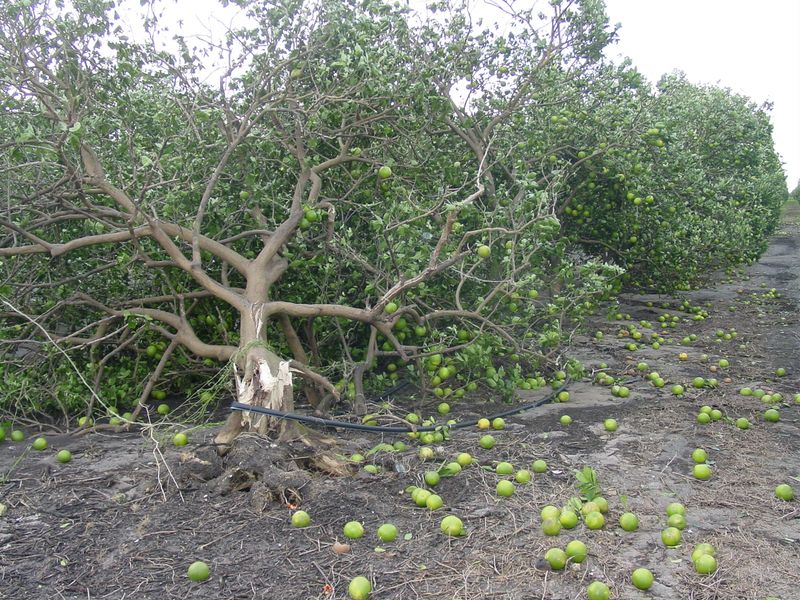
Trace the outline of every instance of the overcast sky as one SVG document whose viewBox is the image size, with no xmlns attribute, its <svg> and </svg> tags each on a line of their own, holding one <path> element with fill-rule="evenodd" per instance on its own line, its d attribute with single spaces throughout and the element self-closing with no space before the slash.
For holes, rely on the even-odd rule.
<svg viewBox="0 0 800 600">
<path fill-rule="evenodd" d="M 748 96 L 758 103 L 769 101 L 773 103 L 772 118 L 776 149 L 784 161 L 790 191 L 800 180 L 800 0 L 606 0 L 607 12 L 612 23 L 621 23 L 620 42 L 606 54 L 630 56 L 635 66 L 653 82 L 662 74 L 676 69 L 682 70 L 692 82 L 718 84 Z"/>
</svg>

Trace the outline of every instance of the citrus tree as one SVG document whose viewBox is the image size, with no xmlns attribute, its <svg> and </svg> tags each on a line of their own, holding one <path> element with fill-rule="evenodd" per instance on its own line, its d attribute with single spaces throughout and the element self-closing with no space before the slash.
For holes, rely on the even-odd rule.
<svg viewBox="0 0 800 600">
<path fill-rule="evenodd" d="M 398 369 L 434 388 L 440 397 L 459 397 L 474 389 L 477 375 L 491 388 L 542 384 L 534 370 L 559 361 L 566 323 L 590 309 L 621 270 L 569 248 L 556 211 L 567 170 L 543 168 L 528 152 L 538 131 L 524 128 L 526 111 L 546 101 L 554 110 L 568 101 L 552 84 L 590 75 L 610 37 L 601 1 L 580 0 L 507 7 L 508 28 L 502 33 L 470 19 L 466 6 L 435 3 L 426 19 L 380 1 L 238 2 L 248 15 L 247 25 L 206 44 L 176 37 L 177 53 L 158 49 L 153 42 L 133 42 L 122 35 L 113 3 L 94 0 L 63 7 L 36 0 L 6 2 L 0 12 L 0 63 L 5 139 L 2 168 L 7 177 L 0 225 L 6 349 L 19 356 L 20 340 L 55 341 L 79 361 L 99 400 L 112 407 L 129 400 L 134 388 L 142 401 L 155 393 L 159 376 L 231 362 L 239 401 L 291 412 L 297 377 L 313 406 L 346 392 L 363 412 L 364 373 L 382 371 L 375 379 L 395 380 Z M 216 440 L 226 447 L 243 427 L 288 433 L 286 423 L 236 412 Z M 143 386 L 114 392 L 115 384 L 147 371 Z M 163 27 L 153 10 L 144 21 L 154 40 Z"/>
</svg>

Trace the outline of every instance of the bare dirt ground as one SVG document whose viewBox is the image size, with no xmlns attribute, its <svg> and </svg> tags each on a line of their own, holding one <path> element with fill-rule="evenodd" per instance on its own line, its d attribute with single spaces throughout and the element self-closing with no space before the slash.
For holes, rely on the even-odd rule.
<svg viewBox="0 0 800 600">
<path fill-rule="evenodd" d="M 576 353 L 590 369 L 608 362 L 610 374 L 629 380 L 630 398 L 614 398 L 607 387 L 586 380 L 569 385 L 571 399 L 510 417 L 491 451 L 479 448 L 477 428 L 462 429 L 437 447 L 437 459 L 423 463 L 411 441 L 406 452 L 378 453 L 368 458 L 384 468 L 377 476 L 355 469 L 353 477 L 333 478 L 307 470 L 307 460 L 293 448 L 276 447 L 267 440 L 247 436 L 224 461 L 208 446 L 213 430 L 197 429 L 184 449 L 167 444 L 170 432 L 49 436 L 48 451 L 31 451 L 28 443 L 0 442 L 0 500 L 8 509 L 0 519 L 0 598 L 53 599 L 129 598 L 280 599 L 346 598 L 348 581 L 360 574 L 372 580 L 375 599 L 580 599 L 591 580 L 602 580 L 619 599 L 800 599 L 800 501 L 784 502 L 773 497 L 776 484 L 789 483 L 800 493 L 800 406 L 792 398 L 800 389 L 800 256 L 800 207 L 794 206 L 763 258 L 735 279 L 677 297 L 625 296 L 619 308 L 626 320 L 597 319 L 585 331 L 603 330 L 603 340 L 578 336 Z M 593 467 L 610 508 L 603 530 L 589 531 L 583 524 L 552 537 L 542 534 L 539 512 L 546 503 L 561 506 L 578 493 L 573 472 L 585 466 Z M 478 462 L 436 486 L 445 506 L 436 511 L 416 507 L 404 488 L 423 484 L 422 473 L 454 459 L 459 452 L 470 452 Z M 496 496 L 494 465 L 501 460 L 526 469 L 535 458 L 547 460 L 548 470 L 504 499 Z M 680 315 L 676 327 L 663 330 L 670 343 L 628 351 L 621 330 L 647 320 L 660 332 L 659 315 Z M 548 547 L 563 547 L 574 538 L 587 543 L 588 560 L 555 572 L 542 560 Z M 679 500 L 687 509 L 682 545 L 670 550 L 659 539 L 666 522 L 665 506 Z M 764 422 L 765 404 L 737 393 L 744 386 L 782 393 L 779 423 Z M 713 575 L 696 575 L 689 554 L 699 541 L 715 545 L 719 568 Z M 345 450 L 366 452 L 377 444 L 406 438 L 337 433 Z M 339 555 L 331 549 L 349 520 L 362 521 L 367 533 Z M 706 449 L 713 474 L 708 482 L 693 478 L 691 452 L 696 446 Z M 439 532 L 440 519 L 450 513 L 462 518 L 466 535 L 452 539 Z M 639 592 L 629 582 L 635 567 L 650 568 L 656 580 L 650 592 Z M 212 577 L 204 583 L 189 582 L 185 569 L 196 559 L 209 563 Z M 634 366 L 644 360 L 668 382 L 656 390 Z M 501 411 L 505 405 L 475 405 L 450 415 L 457 419 Z M 304 530 L 290 527 L 291 505 L 309 511 L 313 523 Z M 708 425 L 696 422 L 702 404 L 721 409 L 725 417 Z M 382 543 L 374 532 L 387 521 L 401 530 L 397 542 Z M 616 521 L 624 510 L 639 515 L 639 531 L 625 533 Z M 711 313 L 702 322 L 677 309 L 683 298 Z M 719 378 L 718 388 L 692 389 L 695 376 Z M 408 399 L 398 398 L 397 415 L 414 408 L 433 414 L 433 406 L 408 406 Z M 66 466 L 55 462 L 55 450 L 70 449 L 75 457 Z M 612 416 L 620 423 L 617 432 L 607 433 L 601 423 Z M 688 391 L 678 398 L 669 393 L 672 382 L 685 384 Z M 734 328 L 737 337 L 719 341 L 715 331 Z M 732 421 L 747 416 L 752 428 L 740 431 Z M 568 427 L 558 423 L 564 413 L 574 418 Z M 698 335 L 690 345 L 680 344 L 683 336 Z M 710 371 L 724 357 L 731 366 Z M 777 367 L 787 368 L 787 377 L 775 377 Z M 528 391 L 525 400 L 545 395 Z"/>
</svg>

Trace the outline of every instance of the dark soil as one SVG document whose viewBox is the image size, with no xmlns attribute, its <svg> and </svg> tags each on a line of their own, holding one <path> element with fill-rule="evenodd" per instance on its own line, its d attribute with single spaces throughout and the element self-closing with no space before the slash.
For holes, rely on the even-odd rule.
<svg viewBox="0 0 800 600">
<path fill-rule="evenodd" d="M 477 428 L 459 429 L 448 442 L 436 445 L 437 459 L 423 463 L 410 439 L 407 451 L 369 456 L 382 470 L 377 476 L 353 468 L 353 476 L 333 478 L 315 470 L 302 445 L 276 445 L 263 438 L 244 436 L 224 460 L 210 446 L 213 428 L 193 430 L 189 446 L 178 450 L 167 443 L 173 431 L 159 426 L 140 433 L 50 436 L 47 452 L 32 451 L 28 443 L 0 442 L 0 500 L 8 509 L 0 519 L 0 598 L 53 599 L 122 598 L 287 599 L 346 598 L 349 580 L 361 574 L 373 581 L 375 599 L 579 599 L 592 579 L 609 584 L 613 598 L 722 599 L 800 598 L 797 569 L 800 564 L 800 501 L 782 502 L 774 498 L 775 485 L 789 482 L 800 494 L 800 406 L 792 398 L 800 389 L 800 278 L 798 208 L 794 208 L 762 259 L 733 280 L 681 296 L 708 309 L 710 318 L 694 322 L 676 308 L 682 300 L 657 296 L 624 296 L 619 310 L 631 320 L 596 320 L 586 331 L 605 331 L 603 340 L 577 336 L 576 354 L 591 369 L 606 361 L 611 373 L 631 380 L 628 399 L 612 398 L 608 388 L 585 381 L 571 384 L 568 404 L 551 404 L 508 418 L 493 450 L 481 450 Z M 542 535 L 539 511 L 546 503 L 561 506 L 577 493 L 574 471 L 587 465 L 594 468 L 610 509 L 604 529 L 592 532 L 581 525 L 554 538 Z M 416 507 L 404 488 L 422 484 L 423 472 L 453 460 L 459 452 L 470 452 L 485 469 L 474 465 L 436 486 L 446 505 L 436 512 Z M 681 315 L 678 326 L 663 331 L 674 342 L 629 352 L 617 332 L 644 319 L 659 327 L 659 314 Z M 493 466 L 503 459 L 522 469 L 538 458 L 547 460 L 548 470 L 507 498 L 497 498 Z M 554 573 L 542 559 L 547 549 L 580 538 L 589 548 L 588 560 Z M 667 504 L 678 500 L 688 507 L 682 546 L 669 550 L 660 542 Z M 760 400 L 737 394 L 743 385 L 784 394 L 780 423 L 766 423 Z M 342 453 L 366 452 L 378 444 L 405 438 L 336 432 Z M 689 554 L 699 541 L 716 546 L 719 571 L 706 577 L 695 573 Z M 343 555 L 331 549 L 349 520 L 363 521 L 367 533 Z M 696 446 L 707 449 L 714 475 L 707 483 L 693 479 L 691 453 Z M 649 567 L 657 580 L 650 592 L 638 592 L 629 582 L 632 569 Z M 462 518 L 467 535 L 450 539 L 439 532 L 439 521 L 448 513 Z M 185 570 L 196 559 L 209 563 L 212 577 L 204 583 L 189 582 Z M 642 360 L 670 383 L 656 390 L 634 368 Z M 719 407 L 726 417 L 707 426 L 695 422 L 700 405 Z M 616 523 L 626 509 L 639 515 L 640 530 L 626 534 Z M 381 543 L 374 532 L 387 521 L 400 528 L 398 542 Z M 311 513 L 312 525 L 302 530 L 289 526 L 294 505 Z M 719 378 L 719 388 L 695 390 L 689 384 L 694 376 Z M 491 414 L 508 406 L 484 405 L 456 415 Z M 55 450 L 70 449 L 74 458 L 67 466 L 55 462 Z M 617 433 L 605 433 L 601 422 L 610 416 L 620 421 Z M 687 394 L 677 398 L 668 391 L 672 382 L 687 384 Z M 753 425 L 747 432 L 737 429 L 732 421 L 744 415 Z M 716 329 L 737 330 L 735 339 L 717 341 Z M 575 422 L 566 427 L 559 424 L 561 414 L 570 414 Z M 692 332 L 699 337 L 688 347 L 679 342 Z M 722 356 L 731 367 L 710 372 Z M 404 415 L 407 408 L 399 397 L 395 413 Z M 787 377 L 774 377 L 777 366 L 788 369 Z M 523 402 L 545 395 L 526 391 Z M 776 287 L 780 297 L 766 293 Z"/>
</svg>

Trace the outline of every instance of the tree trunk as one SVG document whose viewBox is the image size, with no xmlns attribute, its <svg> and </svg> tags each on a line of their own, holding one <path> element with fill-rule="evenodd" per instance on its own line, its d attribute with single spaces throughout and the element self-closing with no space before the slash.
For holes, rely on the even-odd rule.
<svg viewBox="0 0 800 600">
<path fill-rule="evenodd" d="M 284 360 L 269 349 L 265 334 L 265 325 L 259 318 L 242 314 L 240 354 L 235 367 L 237 401 L 241 403 L 268 408 L 284 412 L 294 412 L 294 403 L 292 375 L 289 366 L 289 360 Z M 219 452 L 224 453 L 229 449 L 232 442 L 242 431 L 251 431 L 263 434 L 270 433 L 283 440 L 295 431 L 291 421 L 244 411 L 233 411 L 215 439 Z"/>
</svg>

